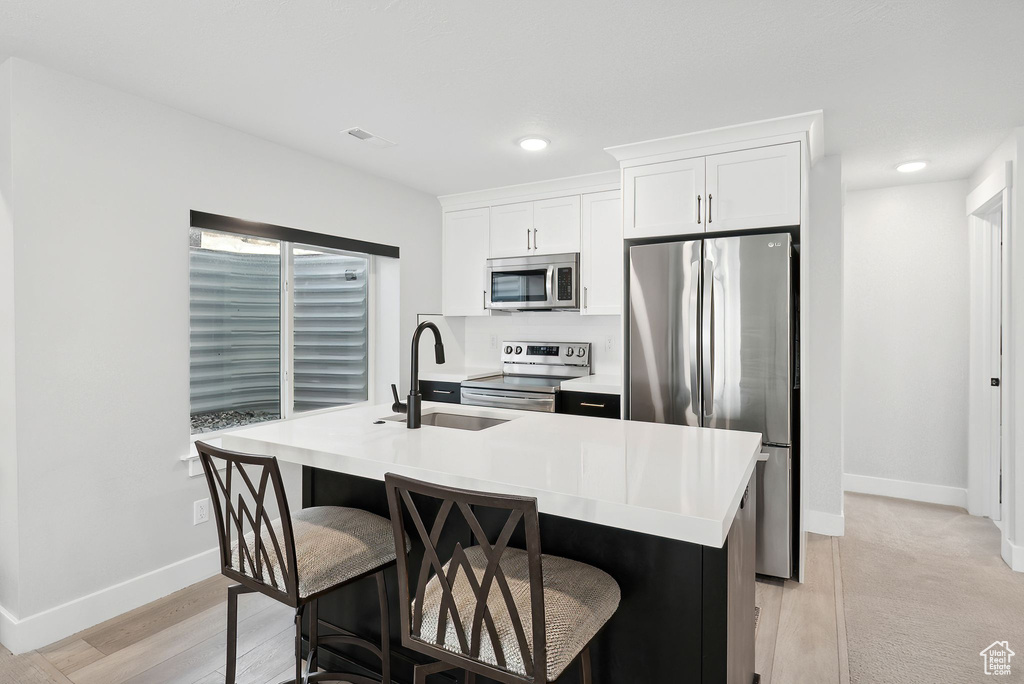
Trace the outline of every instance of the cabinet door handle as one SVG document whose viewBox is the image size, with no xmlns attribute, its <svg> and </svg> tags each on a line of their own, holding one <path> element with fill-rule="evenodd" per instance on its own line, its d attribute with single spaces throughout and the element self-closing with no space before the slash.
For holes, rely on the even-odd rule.
<svg viewBox="0 0 1024 684">
<path fill-rule="evenodd" d="M 587 308 L 588 294 L 588 288 L 585 286 L 583 289 L 583 308 L 585 309 Z"/>
<path fill-rule="evenodd" d="M 527 239 L 527 250 L 531 250 L 530 243 L 530 229 L 528 228 L 526 229 Z"/>
<path fill-rule="evenodd" d="M 701 223 L 701 197 L 699 194 L 697 197 L 697 224 L 700 225 Z"/>
<path fill-rule="evenodd" d="M 581 406 L 597 408 L 605 408 L 605 404 L 600 404 L 585 402 L 581 402 L 580 404 Z"/>
<path fill-rule="evenodd" d="M 483 289 L 482 294 L 482 304 L 484 309 L 488 308 L 487 307 L 487 291 Z"/>
<path fill-rule="evenodd" d="M 534 250 L 538 249 L 537 244 L 537 230 L 535 227 L 533 230 L 533 248 Z"/>
<path fill-rule="evenodd" d="M 709 192 L 709 196 L 707 208 L 707 222 L 710 224 L 712 221 L 712 196 Z"/>
</svg>

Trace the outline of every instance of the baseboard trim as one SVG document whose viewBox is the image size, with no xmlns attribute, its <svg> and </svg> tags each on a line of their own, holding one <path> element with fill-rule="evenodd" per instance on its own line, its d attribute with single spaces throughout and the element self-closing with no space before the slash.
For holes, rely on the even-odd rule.
<svg viewBox="0 0 1024 684">
<path fill-rule="evenodd" d="M 967 509 L 967 490 L 963 488 L 850 474 L 844 474 L 843 479 L 844 491 L 884 496 L 936 504 L 956 506 Z"/>
<path fill-rule="evenodd" d="M 827 513 L 813 510 L 804 510 L 804 527 L 805 531 L 822 535 L 835 537 L 844 536 L 845 528 L 845 520 L 844 515 Z"/>
<path fill-rule="evenodd" d="M 15 655 L 43 647 L 68 636 L 174 592 L 218 573 L 220 569 L 219 550 L 215 548 L 155 570 L 24 618 L 18 618 L 0 606 L 0 642 Z"/>
<path fill-rule="evenodd" d="M 1007 537 L 1001 535 L 1001 557 L 1012 570 L 1016 572 L 1024 572 L 1024 546 L 1016 545 L 1010 542 Z"/>
</svg>

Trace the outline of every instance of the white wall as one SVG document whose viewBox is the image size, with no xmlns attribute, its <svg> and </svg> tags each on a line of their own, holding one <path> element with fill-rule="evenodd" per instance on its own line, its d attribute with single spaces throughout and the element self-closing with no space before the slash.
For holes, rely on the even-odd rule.
<svg viewBox="0 0 1024 684">
<path fill-rule="evenodd" d="M 15 376 L 14 295 L 14 244 L 13 227 L 11 141 L 11 62 L 0 63 L 0 605 L 11 611 L 17 611 L 19 545 L 18 541 L 17 512 L 18 495 L 17 488 Z"/>
<path fill-rule="evenodd" d="M 1024 127 L 1016 129 L 980 166 L 969 181 L 969 189 L 973 190 L 997 169 L 1010 162 L 1012 166 L 1012 187 L 1010 193 L 1010 224 L 1004 225 L 1003 246 L 1008 267 L 1008 289 L 1003 294 L 1007 300 L 1009 337 L 1004 353 L 1006 366 L 1002 380 L 1004 409 L 1004 447 L 1009 455 L 1004 480 L 1007 489 L 1006 504 L 1007 519 L 1003 522 L 1003 535 L 1002 556 L 1015 570 L 1024 571 L 1024 420 L 1020 420 L 1020 407 L 1024 405 L 1024 362 L 1019 360 L 1024 358 L 1024 276 L 1024 225 L 1024 185 L 1020 178 L 1020 162 L 1024 157 Z"/>
<path fill-rule="evenodd" d="M 967 468 L 968 264 L 967 223 L 964 208 L 966 181 L 911 185 L 847 193 L 844 248 L 844 376 L 843 418 L 845 473 L 852 475 L 961 489 L 966 487 Z"/>
<path fill-rule="evenodd" d="M 818 533 L 840 535 L 844 532 L 843 508 L 842 371 L 843 342 L 842 336 L 843 294 L 843 218 L 844 192 L 841 157 L 828 155 L 811 168 L 809 181 L 810 203 L 809 238 L 813 257 L 808 269 L 809 282 L 801 283 L 802 303 L 811 326 L 808 358 L 802 360 L 804 368 L 812 370 L 802 375 L 802 395 L 805 399 L 802 409 L 804 442 L 802 446 L 801 475 L 805 508 L 805 530 Z"/>
<path fill-rule="evenodd" d="M 13 63 L 13 130 L 17 209 L 14 235 L 16 304 L 17 412 L 21 558 L 18 615 L 21 619 L 211 549 L 216 543 L 213 525 L 191 526 L 192 501 L 207 495 L 203 478 L 189 479 L 181 457 L 189 444 L 188 331 L 188 224 L 190 208 L 400 246 L 401 250 L 401 339 L 410 337 L 417 312 L 439 309 L 440 213 L 435 197 L 274 144 L 163 106 L 16 59 Z M 376 377 L 376 387 L 399 381 L 397 367 L 386 377 Z"/>
</svg>

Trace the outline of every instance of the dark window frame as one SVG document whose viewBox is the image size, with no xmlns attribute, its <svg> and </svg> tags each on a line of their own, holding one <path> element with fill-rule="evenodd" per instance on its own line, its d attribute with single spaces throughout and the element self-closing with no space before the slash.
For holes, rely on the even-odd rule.
<svg viewBox="0 0 1024 684">
<path fill-rule="evenodd" d="M 397 246 L 341 237 L 265 223 L 245 220 L 213 213 L 190 210 L 190 226 L 194 228 L 205 229 L 303 244 L 314 246 L 391 258 L 400 258 L 400 250 Z"/>
</svg>

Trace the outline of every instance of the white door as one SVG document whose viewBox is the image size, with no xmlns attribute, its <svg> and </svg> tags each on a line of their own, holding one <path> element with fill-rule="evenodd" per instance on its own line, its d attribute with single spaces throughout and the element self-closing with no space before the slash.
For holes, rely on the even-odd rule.
<svg viewBox="0 0 1024 684">
<path fill-rule="evenodd" d="M 971 514 L 989 517 L 994 520 L 1001 520 L 1002 489 L 1001 418 L 1002 409 L 1001 392 L 1002 282 L 1001 211 L 969 216 L 970 279 L 969 283 L 970 303 L 968 396 L 969 414 L 968 509 Z"/>
<path fill-rule="evenodd" d="M 582 195 L 582 207 L 581 298 L 581 313 L 585 315 L 621 314 L 622 284 L 624 265 L 622 233 L 622 214 L 621 195 L 619 191 L 608 191 Z"/>
<path fill-rule="evenodd" d="M 800 142 L 784 144 L 707 156 L 706 161 L 707 179 L 706 232 L 799 225 L 801 201 L 800 156 Z"/>
<path fill-rule="evenodd" d="M 533 254 L 549 254 L 574 253 L 580 251 L 581 200 L 579 195 L 535 201 L 533 219 Z"/>
<path fill-rule="evenodd" d="M 705 196 L 705 162 L 703 157 L 625 168 L 623 176 L 624 238 L 639 238 L 690 234 L 704 231 L 702 215 Z"/>
<path fill-rule="evenodd" d="M 447 316 L 480 316 L 489 314 L 486 305 L 485 265 L 488 256 L 489 234 L 489 209 L 484 208 L 445 213 L 444 220 L 442 278 L 442 313 Z"/>
<path fill-rule="evenodd" d="M 521 256 L 533 253 L 534 202 L 523 202 L 514 204 L 490 207 L 490 243 L 489 252 L 491 257 L 500 257 Z"/>
</svg>

